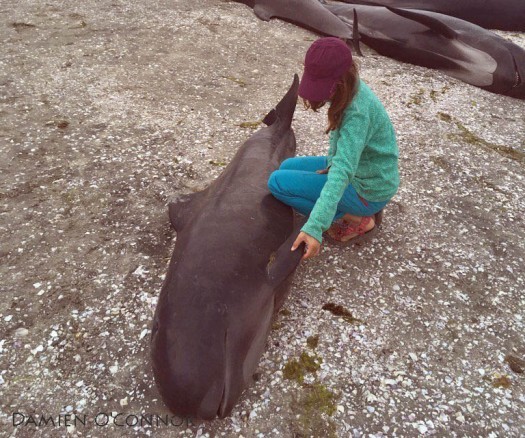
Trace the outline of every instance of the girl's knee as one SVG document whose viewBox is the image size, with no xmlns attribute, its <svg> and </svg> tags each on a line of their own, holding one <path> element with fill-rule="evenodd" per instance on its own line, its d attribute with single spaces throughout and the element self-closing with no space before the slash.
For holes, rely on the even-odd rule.
<svg viewBox="0 0 525 438">
<path fill-rule="evenodd" d="M 276 194 L 280 192 L 279 187 L 277 182 L 278 176 L 279 171 L 277 170 L 272 172 L 268 180 L 268 188 L 272 194 Z"/>
<path fill-rule="evenodd" d="M 318 170 L 326 167 L 327 160 L 325 156 L 295 156 L 297 157 L 286 158 L 281 164 L 279 170 L 297 170 L 301 171 L 314 172 Z"/>
<path fill-rule="evenodd" d="M 286 159 L 285 159 L 281 164 L 279 168 L 281 170 L 290 170 L 295 169 L 294 160 L 295 162 L 297 157 L 291 157 Z"/>
</svg>

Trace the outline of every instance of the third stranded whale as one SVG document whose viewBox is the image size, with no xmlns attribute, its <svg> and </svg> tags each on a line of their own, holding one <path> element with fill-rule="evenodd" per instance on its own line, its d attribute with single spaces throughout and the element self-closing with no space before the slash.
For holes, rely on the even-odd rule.
<svg viewBox="0 0 525 438">
<path fill-rule="evenodd" d="M 285 159 L 295 155 L 296 143 L 291 124 L 297 101 L 298 79 L 296 74 L 292 86 L 276 108 L 266 116 L 265 121 L 269 126 L 259 130 L 244 143 L 220 176 L 205 190 L 169 205 L 170 220 L 177 233 L 177 240 L 154 316 L 151 341 L 151 355 L 155 380 L 165 404 L 178 416 L 207 419 L 227 416 L 250 381 L 264 349 L 273 316 L 286 298 L 294 271 L 301 259 L 304 246 L 292 252 L 291 247 L 301 227 L 294 225 L 293 210 L 270 195 L 267 184 L 270 173 Z"/>
<path fill-rule="evenodd" d="M 359 38 L 367 45 L 381 54 L 401 61 L 436 69 L 465 82 L 495 93 L 506 95 L 525 100 L 525 50 L 490 31 L 469 22 L 442 14 L 427 11 L 346 4 L 344 3 L 328 2 L 325 7 L 346 22 L 349 27 L 355 29 L 354 14 L 357 13 Z"/>
<path fill-rule="evenodd" d="M 346 3 L 399 8 L 425 10 L 444 14 L 462 19 L 478 25 L 488 29 L 496 29 L 512 31 L 525 31 L 525 1 L 521 0 L 340 0 Z"/>
</svg>

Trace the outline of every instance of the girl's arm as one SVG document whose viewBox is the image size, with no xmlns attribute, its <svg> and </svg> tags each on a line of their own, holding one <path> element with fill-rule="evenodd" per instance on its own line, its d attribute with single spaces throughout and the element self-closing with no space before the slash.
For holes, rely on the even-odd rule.
<svg viewBox="0 0 525 438">
<path fill-rule="evenodd" d="M 368 113 L 352 107 L 345 116 L 340 129 L 340 137 L 337 143 L 337 149 L 332 161 L 326 182 L 306 224 L 302 227 L 302 231 L 313 237 L 318 241 L 322 243 L 322 233 L 330 227 L 336 213 L 338 204 L 350 180 L 355 174 L 361 155 L 366 143 L 370 122 Z"/>
</svg>

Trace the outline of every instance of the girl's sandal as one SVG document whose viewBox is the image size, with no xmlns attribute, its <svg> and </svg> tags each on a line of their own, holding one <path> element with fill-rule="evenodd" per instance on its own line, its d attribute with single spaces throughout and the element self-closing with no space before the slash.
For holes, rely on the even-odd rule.
<svg viewBox="0 0 525 438">
<path fill-rule="evenodd" d="M 334 222 L 330 228 L 335 233 L 334 237 L 327 233 L 325 233 L 326 238 L 331 242 L 336 244 L 345 246 L 363 242 L 369 239 L 377 233 L 382 221 L 382 210 L 374 215 L 375 223 L 374 227 L 368 231 L 364 231 L 366 227 L 373 217 L 363 217 L 359 224 L 355 225 L 347 223 L 341 220 Z M 351 235 L 357 233 L 357 236 L 345 241 L 341 240 L 346 236 Z"/>
</svg>

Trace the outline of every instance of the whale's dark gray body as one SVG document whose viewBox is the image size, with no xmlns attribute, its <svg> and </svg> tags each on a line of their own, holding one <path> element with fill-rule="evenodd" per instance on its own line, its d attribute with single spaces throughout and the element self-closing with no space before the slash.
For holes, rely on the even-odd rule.
<svg viewBox="0 0 525 438">
<path fill-rule="evenodd" d="M 442 14 L 427 11 L 347 4 L 343 3 L 328 2 L 325 7 L 344 21 L 350 28 L 354 28 L 354 11 L 357 11 L 359 37 L 367 45 L 381 54 L 401 61 L 436 69 L 463 81 L 495 93 L 525 99 L 525 50 L 490 31 L 469 22 Z"/>
<path fill-rule="evenodd" d="M 267 21 L 274 17 L 297 24 L 302 27 L 309 29 L 321 34 L 333 36 L 345 39 L 351 39 L 353 33 L 337 17 L 332 14 L 321 5 L 318 0 L 233 0 L 251 6 L 258 18 Z"/>
<path fill-rule="evenodd" d="M 459 18 L 481 26 L 487 29 L 496 29 L 514 31 L 525 31 L 525 2 L 522 0 L 340 0 L 346 3 L 377 6 L 424 10 L 440 13 Z"/>
<path fill-rule="evenodd" d="M 291 253 L 290 248 L 298 232 L 292 209 L 274 198 L 266 187 L 269 176 L 285 158 L 295 155 L 296 142 L 291 123 L 297 101 L 298 79 L 297 74 L 288 93 L 264 121 L 269 125 L 259 130 L 242 145 L 231 162 L 219 177 L 205 190 L 170 204 L 170 219 L 177 232 L 177 240 L 157 305 L 152 328 L 151 353 L 154 376 L 161 395 L 168 407 L 177 415 L 208 420 L 228 415 L 252 377 L 263 351 L 273 315 L 286 298 L 293 272 L 299 263 L 303 247 Z"/>
</svg>

